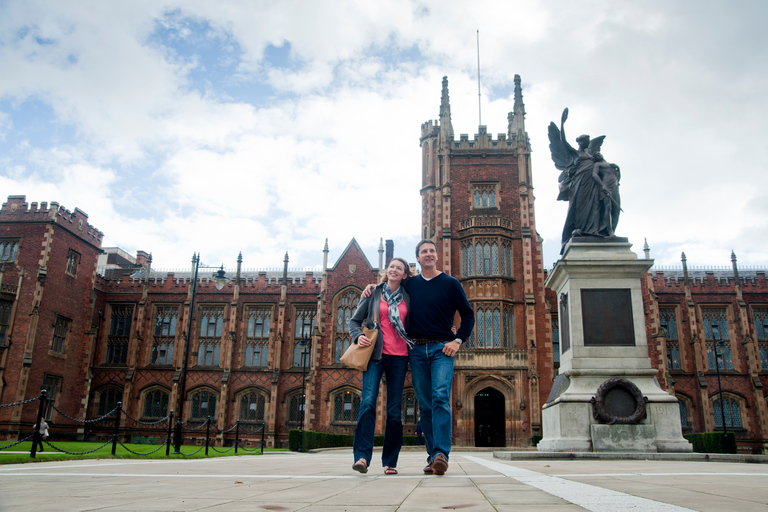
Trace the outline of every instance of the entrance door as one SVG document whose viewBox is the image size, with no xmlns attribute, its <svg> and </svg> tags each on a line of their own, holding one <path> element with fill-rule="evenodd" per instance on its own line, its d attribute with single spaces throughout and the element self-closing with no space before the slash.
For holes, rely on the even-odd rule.
<svg viewBox="0 0 768 512">
<path fill-rule="evenodd" d="M 475 395 L 474 399 L 475 421 L 475 446 L 480 447 L 502 447 L 506 445 L 505 432 L 505 406 L 503 394 L 494 388 L 486 387 Z"/>
</svg>

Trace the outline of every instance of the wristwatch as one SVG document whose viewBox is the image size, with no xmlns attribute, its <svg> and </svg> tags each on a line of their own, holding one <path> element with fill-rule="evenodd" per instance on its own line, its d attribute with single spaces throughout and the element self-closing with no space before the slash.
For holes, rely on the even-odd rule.
<svg viewBox="0 0 768 512">
<path fill-rule="evenodd" d="M 461 345 L 463 342 L 464 341 L 460 338 L 456 338 L 452 341 L 456 342 Z"/>
</svg>

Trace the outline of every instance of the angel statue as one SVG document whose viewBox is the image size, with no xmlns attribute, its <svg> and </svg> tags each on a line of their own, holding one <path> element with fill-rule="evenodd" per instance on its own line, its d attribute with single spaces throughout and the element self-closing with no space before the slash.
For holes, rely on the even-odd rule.
<svg viewBox="0 0 768 512">
<path fill-rule="evenodd" d="M 619 191 L 620 171 L 619 166 L 605 161 L 600 151 L 605 135 L 591 139 L 587 134 L 577 137 L 578 150 L 573 148 L 566 140 L 564 125 L 568 115 L 567 107 L 563 112 L 559 130 L 553 121 L 548 128 L 551 156 L 557 169 L 562 171 L 559 178 L 559 194 L 557 199 L 570 202 L 561 240 L 561 255 L 568 241 L 577 236 L 614 237 L 619 215 L 621 211 Z"/>
</svg>

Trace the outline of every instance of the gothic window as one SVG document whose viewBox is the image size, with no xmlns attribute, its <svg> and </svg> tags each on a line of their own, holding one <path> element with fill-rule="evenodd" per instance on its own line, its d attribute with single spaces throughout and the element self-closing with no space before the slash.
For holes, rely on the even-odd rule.
<svg viewBox="0 0 768 512">
<path fill-rule="evenodd" d="M 16 261 L 17 256 L 19 247 L 20 239 L 2 238 L 0 241 L 0 262 L 4 262 L 11 263 Z"/>
<path fill-rule="evenodd" d="M 337 393 L 333 398 L 333 402 L 334 406 L 333 413 L 334 422 L 353 423 L 357 421 L 361 400 L 361 396 L 358 392 L 347 389 Z"/>
<path fill-rule="evenodd" d="M 67 258 L 66 273 L 74 277 L 77 275 L 77 270 L 80 259 L 80 254 L 75 251 L 70 249 Z"/>
<path fill-rule="evenodd" d="M 260 307 L 251 307 L 246 310 L 246 331 L 245 366 L 253 366 L 268 367 L 270 321 L 272 312 L 272 307 L 262 306 Z"/>
<path fill-rule="evenodd" d="M 496 195 L 497 183 L 487 183 L 483 184 L 476 184 L 472 185 L 473 189 L 473 209 L 492 208 L 496 208 Z"/>
<path fill-rule="evenodd" d="M 56 404 L 59 392 L 62 388 L 63 379 L 61 377 L 48 374 L 45 374 L 44 379 L 44 387 L 47 392 L 47 407 L 44 416 L 47 421 L 52 419 L 53 408 Z"/>
<path fill-rule="evenodd" d="M 714 370 L 717 363 L 719 369 L 733 369 L 733 365 L 727 323 L 727 314 L 725 308 L 708 308 L 702 310 L 702 312 L 707 350 L 708 366 L 710 370 Z"/>
<path fill-rule="evenodd" d="M 60 354 L 64 354 L 65 344 L 70 327 L 71 321 L 68 319 L 59 315 L 56 315 L 51 345 L 51 351 Z"/>
<path fill-rule="evenodd" d="M 200 333 L 198 349 L 198 359 L 197 364 L 201 366 L 214 366 L 219 364 L 220 348 L 223 329 L 224 315 L 224 307 L 203 307 L 201 312 Z"/>
<path fill-rule="evenodd" d="M 726 427 L 733 428 L 742 428 L 742 421 L 739 402 L 731 397 L 725 396 L 723 397 L 724 407 L 721 411 L 721 405 L 719 396 L 713 399 L 713 411 L 716 429 L 723 429 L 723 417 L 724 417 Z"/>
<path fill-rule="evenodd" d="M 132 306 L 123 306 L 117 305 L 111 307 L 111 316 L 107 347 L 106 364 L 126 364 L 127 360 L 128 347 L 130 336 L 133 311 Z"/>
<path fill-rule="evenodd" d="M 552 331 L 553 353 L 553 360 L 556 365 L 556 367 L 559 366 L 560 360 L 560 343 L 559 320 L 556 315 L 552 315 Z"/>
<path fill-rule="evenodd" d="M 298 425 L 302 420 L 302 415 L 304 411 L 304 395 L 301 394 L 301 390 L 299 390 L 286 397 L 286 401 L 288 405 L 288 425 Z"/>
<path fill-rule="evenodd" d="M 340 358 L 352 342 L 349 332 L 349 323 L 352 315 L 358 305 L 360 292 L 357 290 L 351 290 L 344 293 L 337 299 L 336 316 L 335 353 L 334 362 L 340 363 Z"/>
<path fill-rule="evenodd" d="M 501 347 L 501 312 L 498 306 L 494 307 L 489 306 L 487 307 L 478 307 L 476 314 L 476 324 L 475 328 L 476 336 L 476 348 L 497 348 Z M 504 314 L 505 326 L 509 324 L 512 317 L 511 313 L 505 310 Z M 505 334 L 505 345 L 510 340 Z M 475 347 L 474 341 L 469 347 Z"/>
<path fill-rule="evenodd" d="M 416 425 L 418 422 L 418 403 L 414 391 L 410 389 L 404 391 L 403 395 L 402 412 L 402 423 L 405 425 Z"/>
<path fill-rule="evenodd" d="M 177 321 L 178 307 L 158 307 L 156 311 L 155 324 L 151 357 L 150 364 L 171 365 L 173 362 L 173 353 Z"/>
<path fill-rule="evenodd" d="M 689 416 L 689 406 L 688 401 L 678 396 L 679 411 L 680 415 L 681 425 L 683 431 L 687 431 L 691 430 L 692 425 Z"/>
<path fill-rule="evenodd" d="M 192 397 L 192 402 L 191 419 L 196 420 L 205 420 L 209 417 L 215 417 L 216 403 L 217 398 L 215 394 L 209 390 L 202 390 L 195 393 Z"/>
<path fill-rule="evenodd" d="M 511 277 L 511 250 L 508 245 L 502 244 L 500 248 L 498 241 L 475 241 L 465 242 L 462 246 L 461 252 L 462 264 L 462 277 L 479 276 L 500 276 Z"/>
<path fill-rule="evenodd" d="M 123 390 L 113 387 L 109 387 L 100 391 L 99 395 L 98 416 L 100 417 L 105 415 L 114 416 L 116 407 L 122 400 Z"/>
<path fill-rule="evenodd" d="M 240 396 L 240 404 L 239 419 L 242 421 L 264 421 L 265 405 L 266 399 L 264 394 L 256 391 L 249 391 Z"/>
<path fill-rule="evenodd" d="M 758 351 L 762 370 L 768 370 L 768 308 L 755 308 L 754 310 L 755 330 L 756 328 Z"/>
<path fill-rule="evenodd" d="M 511 309 L 504 309 L 504 348 L 514 348 L 514 317 L 513 313 Z"/>
<path fill-rule="evenodd" d="M 168 414 L 168 407 L 169 395 L 165 390 L 159 389 L 154 389 L 145 394 L 143 416 L 146 418 L 165 418 Z"/>
<path fill-rule="evenodd" d="M 300 341 L 304 340 L 308 342 L 311 341 L 311 337 L 315 327 L 316 312 L 316 308 L 297 308 L 295 315 L 294 346 L 293 367 L 311 366 L 311 360 L 308 356 L 304 362 L 301 354 L 308 351 L 302 349 Z"/>
<path fill-rule="evenodd" d="M 12 301 L 4 300 L 0 300 L 0 346 L 7 346 L 7 332 L 10 325 L 10 316 L 13 303 Z"/>
<path fill-rule="evenodd" d="M 674 370 L 681 369 L 681 364 L 680 349 L 677 330 L 676 319 L 676 312 L 675 308 L 659 308 L 660 326 L 666 340 L 667 362 L 667 368 Z"/>
</svg>

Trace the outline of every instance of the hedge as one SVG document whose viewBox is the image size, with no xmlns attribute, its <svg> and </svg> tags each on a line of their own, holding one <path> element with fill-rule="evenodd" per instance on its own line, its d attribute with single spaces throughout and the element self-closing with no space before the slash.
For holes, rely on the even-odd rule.
<svg viewBox="0 0 768 512">
<path fill-rule="evenodd" d="M 730 449 L 726 449 L 724 445 L 722 432 L 707 432 L 705 433 L 697 433 L 683 434 L 683 437 L 692 443 L 694 452 L 705 453 L 736 453 L 735 438 L 733 433 L 728 433 Z"/>
<path fill-rule="evenodd" d="M 353 434 L 339 434 L 303 430 L 303 451 L 307 451 L 319 448 L 344 447 L 352 447 L 354 438 Z M 289 430 L 289 449 L 293 451 L 298 451 L 299 430 Z M 416 436 L 411 435 L 407 435 L 403 437 L 403 445 L 416 445 Z M 383 446 L 383 435 L 374 435 L 374 446 Z"/>
</svg>

